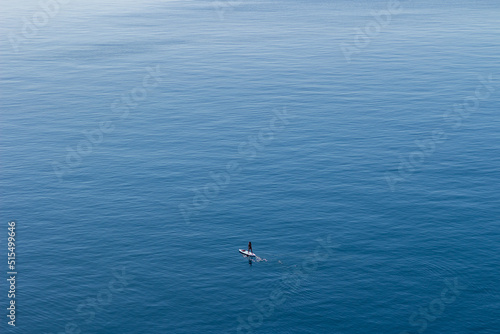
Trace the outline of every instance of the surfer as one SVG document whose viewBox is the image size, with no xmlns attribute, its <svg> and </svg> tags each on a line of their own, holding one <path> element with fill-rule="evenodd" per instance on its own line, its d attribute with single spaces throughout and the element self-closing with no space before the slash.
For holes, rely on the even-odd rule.
<svg viewBox="0 0 500 334">
<path fill-rule="evenodd" d="M 248 246 L 248 251 L 253 253 L 251 241 L 250 243 L 249 241 Z"/>
</svg>

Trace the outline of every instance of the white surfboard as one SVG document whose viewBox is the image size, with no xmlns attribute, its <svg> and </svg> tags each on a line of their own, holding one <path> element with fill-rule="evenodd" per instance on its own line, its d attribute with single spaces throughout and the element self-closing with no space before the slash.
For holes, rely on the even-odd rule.
<svg viewBox="0 0 500 334">
<path fill-rule="evenodd" d="M 251 257 L 255 257 L 256 255 L 252 252 L 242 249 L 238 249 L 240 250 L 238 251 L 244 255 Z"/>
</svg>

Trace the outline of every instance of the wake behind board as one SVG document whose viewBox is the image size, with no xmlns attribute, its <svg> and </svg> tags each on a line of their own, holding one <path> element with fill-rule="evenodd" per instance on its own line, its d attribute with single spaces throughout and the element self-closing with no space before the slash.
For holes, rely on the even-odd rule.
<svg viewBox="0 0 500 334">
<path fill-rule="evenodd" d="M 239 249 L 239 252 L 243 254 L 244 255 L 252 257 L 253 257 L 257 256 L 253 253 L 249 251 L 243 249 Z"/>
</svg>

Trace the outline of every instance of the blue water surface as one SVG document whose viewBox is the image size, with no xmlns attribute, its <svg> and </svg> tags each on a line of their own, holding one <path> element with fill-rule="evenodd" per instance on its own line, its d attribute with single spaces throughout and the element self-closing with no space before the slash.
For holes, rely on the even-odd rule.
<svg viewBox="0 0 500 334">
<path fill-rule="evenodd" d="M 500 2 L 491 0 L 467 1 L 200 1 L 29 1 L 2 4 L 1 101 L 1 224 L 0 239 L 2 271 L 7 275 L 7 221 L 16 220 L 16 327 L 7 324 L 8 282 L 1 280 L 1 333 L 426 333 L 499 333 L 500 323 L 500 115 Z M 250 241 L 260 259 L 250 263 L 237 252 Z"/>
</svg>

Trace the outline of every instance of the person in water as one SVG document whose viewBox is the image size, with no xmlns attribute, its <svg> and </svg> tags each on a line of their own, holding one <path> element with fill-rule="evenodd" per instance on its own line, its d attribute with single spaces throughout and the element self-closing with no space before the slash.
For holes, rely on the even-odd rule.
<svg viewBox="0 0 500 334">
<path fill-rule="evenodd" d="M 248 246 L 248 251 L 253 253 L 251 241 L 250 243 L 249 241 Z"/>
</svg>

